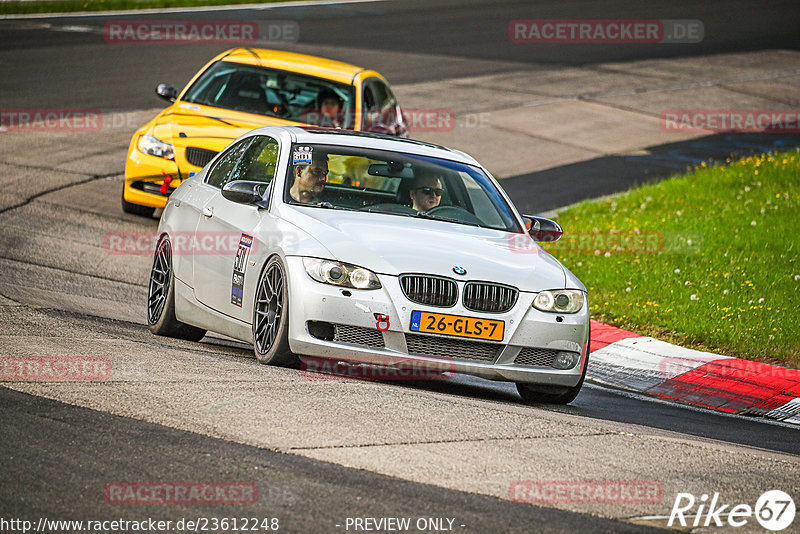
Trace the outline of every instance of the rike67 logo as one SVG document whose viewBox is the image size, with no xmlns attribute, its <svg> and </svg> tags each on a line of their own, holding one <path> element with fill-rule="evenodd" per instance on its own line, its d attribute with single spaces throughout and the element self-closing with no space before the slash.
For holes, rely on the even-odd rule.
<svg viewBox="0 0 800 534">
<path fill-rule="evenodd" d="M 792 525 L 796 512 L 795 504 L 791 496 L 780 490 L 770 490 L 762 494 L 757 500 L 754 507 L 749 504 L 725 504 L 720 499 L 720 494 L 715 492 L 711 498 L 705 493 L 698 499 L 691 493 L 678 493 L 669 517 L 668 526 L 695 527 L 702 526 L 707 527 L 713 525 L 717 527 L 727 526 L 736 527 L 744 526 L 754 517 L 761 527 L 771 531 L 781 531 Z"/>
</svg>

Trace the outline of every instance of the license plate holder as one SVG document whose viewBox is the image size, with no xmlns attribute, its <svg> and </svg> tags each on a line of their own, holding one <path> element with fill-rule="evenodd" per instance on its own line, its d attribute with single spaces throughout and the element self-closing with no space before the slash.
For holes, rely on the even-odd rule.
<svg viewBox="0 0 800 534">
<path fill-rule="evenodd" d="M 493 341 L 502 341 L 504 336 L 504 321 L 500 320 L 472 317 L 414 310 L 411 314 L 410 330 L 415 332 L 436 334 L 474 339 Z"/>
</svg>

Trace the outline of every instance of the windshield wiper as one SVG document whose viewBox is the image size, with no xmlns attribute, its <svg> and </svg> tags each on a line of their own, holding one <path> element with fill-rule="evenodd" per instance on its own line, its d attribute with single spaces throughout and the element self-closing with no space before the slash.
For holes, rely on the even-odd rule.
<svg viewBox="0 0 800 534">
<path fill-rule="evenodd" d="M 356 211 L 351 208 L 335 205 L 327 201 L 324 201 L 316 204 L 310 203 L 306 203 L 295 201 L 289 203 L 292 205 L 299 206 L 315 207 L 326 209 L 340 210 L 351 211 Z"/>
<path fill-rule="evenodd" d="M 363 209 L 358 211 L 365 211 L 369 213 L 388 214 L 393 215 L 397 215 L 409 217 L 415 217 L 415 214 L 395 211 L 389 210 L 385 210 L 369 208 L 365 210 Z"/>
<path fill-rule="evenodd" d="M 324 201 L 317 204 L 315 204 L 315 206 L 328 209 L 346 210 L 349 209 L 341 206 L 339 206 L 335 205 L 330 202 L 326 201 Z"/>
<path fill-rule="evenodd" d="M 476 223 L 454 218 L 440 216 L 432 214 L 425 212 L 418 212 L 414 215 L 410 215 L 410 216 L 422 218 L 426 218 L 434 220 L 438 220 L 448 222 L 473 226 L 480 227 L 480 225 Z"/>
<path fill-rule="evenodd" d="M 478 227 L 482 227 L 479 224 L 459 219 L 434 215 L 424 212 L 409 213 L 387 210 L 371 209 L 361 210 L 359 211 L 366 211 L 370 213 L 374 213 L 396 215 L 408 217 L 423 218 L 448 222 L 473 226 Z"/>
</svg>

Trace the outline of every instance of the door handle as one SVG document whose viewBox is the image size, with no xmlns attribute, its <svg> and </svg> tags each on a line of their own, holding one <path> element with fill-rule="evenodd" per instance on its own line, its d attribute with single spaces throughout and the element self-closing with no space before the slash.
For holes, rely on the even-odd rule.
<svg viewBox="0 0 800 534">
<path fill-rule="evenodd" d="M 209 207 L 205 207 L 202 209 L 202 213 L 204 217 L 209 218 L 213 216 L 213 208 Z"/>
</svg>

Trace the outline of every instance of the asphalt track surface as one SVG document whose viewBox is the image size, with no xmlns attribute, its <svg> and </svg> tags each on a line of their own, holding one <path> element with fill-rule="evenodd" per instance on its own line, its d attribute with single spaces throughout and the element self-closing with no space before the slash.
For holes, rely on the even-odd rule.
<svg viewBox="0 0 800 534">
<path fill-rule="evenodd" d="M 535 531 L 642 532 L 646 527 L 586 515 L 523 504 L 411 482 L 297 456 L 283 454 L 78 407 L 0 388 L 0 458 L 3 464 L 0 515 L 66 517 L 158 517 L 159 509 L 110 507 L 97 498 L 108 480 L 170 479 L 175 480 L 251 480 L 256 478 L 272 498 L 259 505 L 256 516 L 280 515 L 289 532 L 330 532 L 346 516 L 404 516 L 457 517 L 469 532 L 524 532 Z M 590 63 L 775 48 L 797 48 L 797 2 L 667 2 L 563 3 L 406 1 L 351 5 L 290 8 L 276 16 L 272 11 L 229 11 L 213 14 L 134 15 L 134 19 L 294 19 L 301 25 L 301 43 L 347 48 L 351 61 L 400 51 L 420 56 L 409 63 L 382 62 L 380 69 L 395 84 L 518 69 L 520 65 L 562 64 L 585 65 Z M 1 107 L 91 107 L 113 110 L 151 108 L 162 103 L 151 93 L 155 83 L 166 80 L 181 86 L 202 62 L 228 46 L 113 46 L 105 43 L 98 31 L 108 18 L 91 18 L 0 22 L 0 52 L 4 53 L 3 70 L 14 75 L 0 78 Z M 587 386 L 572 405 L 548 410 L 795 455 L 800 454 L 797 429 L 657 402 Z M 693 48 L 671 45 L 519 48 L 507 40 L 507 21 L 526 18 L 644 18 L 701 19 L 708 38 Z M 510 386 L 468 378 L 445 384 L 404 384 L 395 387 L 444 392 L 455 397 L 514 404 L 518 399 Z M 630 174 L 630 183 L 664 174 L 651 165 L 631 170 L 630 160 L 612 159 L 605 163 Z M 548 210 L 575 200 L 556 189 L 540 191 L 531 209 Z M 509 179 L 507 187 L 525 203 L 527 184 L 553 170 Z M 593 183 L 590 196 L 617 191 L 621 183 Z M 585 177 L 598 168 L 599 162 L 587 162 L 567 171 Z M 434 59 L 441 54 L 462 59 L 443 68 Z M 169 515 L 204 516 L 194 508 L 171 510 Z M 753 137 L 748 139 L 750 150 L 775 140 Z M 81 319 L 107 329 L 104 319 L 86 316 Z M 68 25 L 89 26 L 93 32 L 63 30 Z M 723 151 L 731 143 L 722 136 L 714 140 Z M 125 324 L 120 329 L 142 330 L 141 325 Z M 699 159 L 708 154 L 695 147 Z"/>
<path fill-rule="evenodd" d="M 101 28 L 108 20 L 239 20 L 265 22 L 292 19 L 298 23 L 301 45 L 340 47 L 347 51 L 336 55 L 356 64 L 381 64 L 381 72 L 394 84 L 509 71 L 524 65 L 534 68 L 544 65 L 578 65 L 768 49 L 796 49 L 800 4 L 791 0 L 766 0 L 755 3 L 747 0 L 723 0 L 700 2 L 685 0 L 651 2 L 636 0 L 605 2 L 454 0 L 404 0 L 391 2 L 215 12 L 46 19 L 0 21 L 0 52 L 15 51 L 4 56 L 3 70 L 8 74 L 0 79 L 1 106 L 91 107 L 109 110 L 150 108 L 162 104 L 152 91 L 158 82 L 170 82 L 181 88 L 202 64 L 229 46 L 223 44 L 166 46 L 155 44 L 120 45 L 104 43 Z M 508 25 L 512 19 L 696 19 L 703 22 L 705 33 L 702 43 L 629 45 L 609 44 L 546 44 L 530 47 L 509 42 Z M 397 61 L 366 61 L 395 51 L 421 55 L 418 60 Z M 436 56 L 456 57 L 464 61 L 436 61 Z M 75 25 L 93 30 L 88 33 L 74 29 Z"/>
<path fill-rule="evenodd" d="M 533 524 L 537 532 L 660 532 L 626 523 L 403 481 L 292 455 L 282 454 L 65 404 L 0 388 L 0 402 L 2 406 L 0 454 L 4 461 L 0 511 L 3 517 L 44 518 L 121 518 L 129 520 L 208 517 L 236 517 L 279 518 L 281 532 L 342 532 L 347 517 L 413 517 L 458 518 L 453 530 L 464 532 L 530 532 Z M 163 506 L 120 507 L 107 504 L 100 497 L 106 482 L 144 479 L 246 481 L 259 485 L 259 504 L 247 507 L 244 513 L 234 510 L 222 512 L 219 507 L 173 506 L 166 515 Z"/>
</svg>

